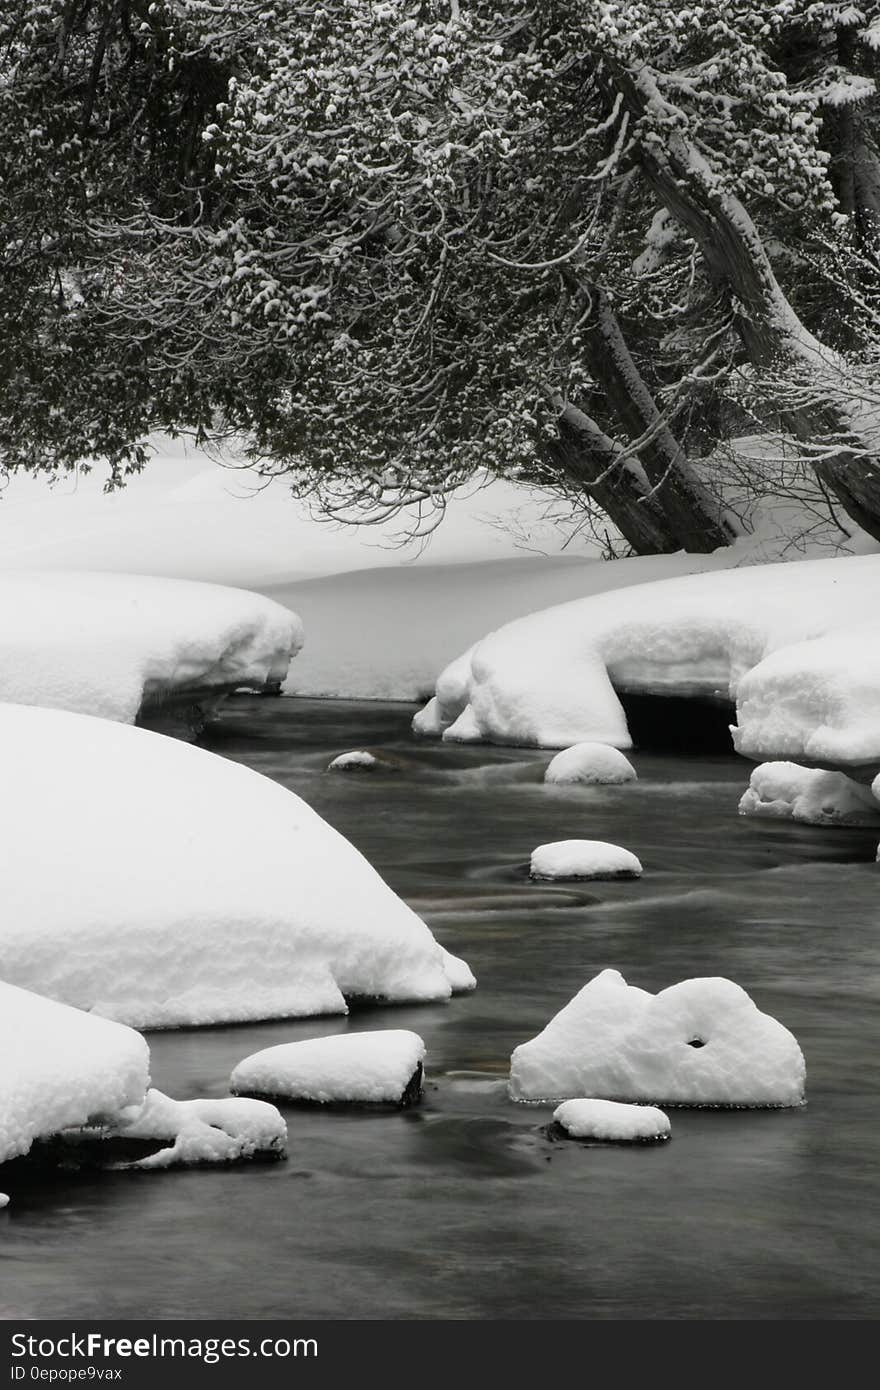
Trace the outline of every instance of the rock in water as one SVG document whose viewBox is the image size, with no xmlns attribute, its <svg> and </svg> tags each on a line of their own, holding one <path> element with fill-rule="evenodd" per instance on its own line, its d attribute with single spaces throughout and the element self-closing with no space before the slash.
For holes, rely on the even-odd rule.
<svg viewBox="0 0 880 1390">
<path fill-rule="evenodd" d="M 419 1035 L 407 1030 L 383 1030 L 373 1032 L 347 1033 L 274 1046 L 247 1057 L 234 1070 L 231 1077 L 232 1092 L 287 1099 L 316 1104 L 391 1104 L 404 1107 L 420 1099 L 425 1046 Z"/>
<path fill-rule="evenodd" d="M 642 865 L 636 856 L 627 850 L 609 843 L 591 840 L 567 840 L 539 846 L 532 852 L 530 864 L 530 877 L 535 880 L 560 880 L 634 878 L 642 875 Z"/>
<path fill-rule="evenodd" d="M 511 1098 L 521 1101 L 552 1101 L 586 1096 L 657 1104 L 739 1106 L 795 1106 L 804 1102 L 805 1058 L 793 1035 L 780 1022 L 760 1012 L 743 988 L 724 978 L 687 979 L 654 995 L 629 985 L 616 970 L 604 970 L 587 984 L 534 1039 L 517 1047 L 512 1055 L 509 1088 Z"/>
<path fill-rule="evenodd" d="M 615 1142 L 644 1142 L 668 1139 L 671 1127 L 668 1117 L 660 1110 L 652 1106 L 629 1104 L 599 1099 L 573 1099 L 563 1103 L 554 1111 L 553 1120 L 566 1136 L 575 1139 Z"/>
<path fill-rule="evenodd" d="M 636 780 L 637 776 L 635 769 L 623 753 L 610 745 L 593 742 L 581 742 L 563 750 L 554 757 L 546 768 L 544 782 L 554 784 L 595 784 L 612 785 L 621 784 Z"/>
</svg>

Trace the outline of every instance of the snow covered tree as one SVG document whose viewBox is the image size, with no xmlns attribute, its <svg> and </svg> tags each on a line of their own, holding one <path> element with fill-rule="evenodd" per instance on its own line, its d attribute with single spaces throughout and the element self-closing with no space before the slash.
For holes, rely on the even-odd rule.
<svg viewBox="0 0 880 1390">
<path fill-rule="evenodd" d="M 337 516 L 384 515 L 411 501 L 440 510 L 449 491 L 480 468 L 581 496 L 611 518 L 635 550 L 713 549 L 732 537 L 721 499 L 704 484 L 699 460 L 748 409 L 796 437 L 848 514 L 880 533 L 880 488 L 871 411 L 859 407 L 874 378 L 878 166 L 874 83 L 880 19 L 846 5 L 726 0 L 713 4 L 508 0 L 505 6 L 444 0 L 335 0 L 295 7 L 273 0 L 8 0 L 0 25 L 0 174 L 7 210 L 0 295 L 0 447 L 8 466 L 61 469 L 91 455 L 108 459 L 113 479 L 143 462 L 145 433 L 159 427 L 244 437 L 256 469 L 283 473 Z M 867 385 L 852 392 L 853 363 Z"/>
</svg>

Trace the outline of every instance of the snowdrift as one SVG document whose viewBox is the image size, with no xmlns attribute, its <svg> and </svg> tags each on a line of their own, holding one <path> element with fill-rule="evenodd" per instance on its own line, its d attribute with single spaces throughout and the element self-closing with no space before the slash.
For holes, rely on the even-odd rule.
<svg viewBox="0 0 880 1390">
<path fill-rule="evenodd" d="M 347 996 L 391 1000 L 439 1000 L 474 983 L 467 966 L 441 949 L 423 922 L 391 891 L 363 857 L 295 794 L 244 766 L 149 731 L 73 713 L 0 704 L 0 759 L 5 790 L 0 806 L 0 844 L 3 848 L 3 912 L 0 924 L 0 978 L 139 1028 L 345 1012 Z"/>
<path fill-rule="evenodd" d="M 149 1082 L 149 1051 L 145 1040 L 131 1029 L 60 1004 L 5 983 L 0 983 L 0 1163 L 26 1154 L 36 1139 L 52 1136 L 61 1130 L 117 1115 L 124 1107 L 142 1105 Z"/>
<path fill-rule="evenodd" d="M 736 703 L 735 748 L 757 762 L 779 758 L 878 772 L 880 751 L 880 556 L 868 556 L 768 565 L 680 577 L 592 595 L 515 621 L 482 639 L 441 673 L 434 698 L 414 720 L 415 731 L 461 741 L 485 741 L 555 748 L 592 740 L 623 749 L 632 745 L 618 692 L 700 697 Z"/>
<path fill-rule="evenodd" d="M 290 660 L 302 644 L 302 626 L 296 614 L 263 596 L 224 586 L 140 575 L 25 571 L 0 573 L 0 701 L 60 708 L 130 724 L 170 704 L 196 704 L 206 709 L 235 688 L 259 689 L 280 684 L 286 676 Z"/>
</svg>

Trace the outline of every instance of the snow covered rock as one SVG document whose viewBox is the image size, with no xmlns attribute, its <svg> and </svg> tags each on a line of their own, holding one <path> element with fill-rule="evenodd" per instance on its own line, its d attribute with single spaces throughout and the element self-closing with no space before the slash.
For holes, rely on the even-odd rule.
<svg viewBox="0 0 880 1390">
<path fill-rule="evenodd" d="M 530 863 L 530 877 L 535 880 L 632 878 L 641 876 L 642 866 L 637 857 L 629 851 L 618 846 L 600 841 L 571 839 L 539 846 L 532 853 Z"/>
<path fill-rule="evenodd" d="M 463 986 L 466 968 L 443 951 L 421 919 L 394 894 L 359 853 L 295 794 L 242 765 L 150 731 L 61 711 L 0 704 L 0 766 L 3 770 L 0 834 L 4 852 L 3 909 L 0 924 L 0 978 L 138 1027 L 162 1027 L 344 1012 L 349 995 L 400 1001 L 442 1000 Z"/>
<path fill-rule="evenodd" d="M 0 982 L 0 1163 L 27 1153 L 35 1140 L 50 1137 L 69 1127 L 85 1125 L 99 1117 L 114 1118 L 124 1107 L 142 1103 L 149 1081 L 149 1052 L 145 1040 L 131 1029 Z"/>
<path fill-rule="evenodd" d="M 407 1030 L 384 1030 L 371 1032 L 342 1034 L 274 1046 L 247 1057 L 234 1069 L 231 1079 L 232 1092 L 285 1098 L 316 1103 L 393 1104 L 403 1106 L 417 1101 L 421 1093 L 425 1044 L 417 1034 Z"/>
<path fill-rule="evenodd" d="M 8 1194 L 0 1192 L 0 1209 L 6 1208 L 10 1203 L 10 1198 Z"/>
<path fill-rule="evenodd" d="M 591 742 L 581 742 L 561 751 L 551 761 L 545 771 L 544 782 L 555 784 L 571 784 L 575 783 L 616 785 L 636 780 L 636 771 L 623 753 L 607 744 Z"/>
<path fill-rule="evenodd" d="M 651 1106 L 630 1104 L 598 1099 L 573 1099 L 562 1103 L 554 1112 L 553 1120 L 571 1138 L 615 1142 L 642 1142 L 669 1138 L 670 1128 L 669 1118 L 660 1110 Z"/>
<path fill-rule="evenodd" d="M 169 1140 L 168 1146 L 126 1166 L 145 1169 L 155 1169 L 181 1165 L 234 1162 L 259 1157 L 283 1158 L 286 1154 L 287 1130 L 285 1121 L 274 1106 L 258 1100 L 234 1098 L 175 1101 L 154 1088 L 147 1093 L 144 1104 L 122 1118 L 110 1133 L 124 1139 Z"/>
<path fill-rule="evenodd" d="M 736 702 L 735 746 L 756 761 L 779 757 L 841 766 L 880 763 L 880 555 L 865 555 L 702 573 L 610 590 L 518 619 L 481 639 L 438 677 L 435 701 L 414 723 L 420 733 L 443 733 L 443 738 L 565 748 L 585 739 L 626 749 L 632 744 L 618 693 L 670 695 Z"/>
<path fill-rule="evenodd" d="M 517 1047 L 512 1055 L 509 1090 L 513 1100 L 546 1101 L 587 1096 L 662 1104 L 738 1106 L 797 1106 L 803 1101 L 806 1064 L 794 1036 L 774 1019 L 760 1012 L 743 988 L 724 978 L 687 979 L 654 995 L 627 984 L 618 971 L 606 969 L 585 985 L 536 1038 Z"/>
<path fill-rule="evenodd" d="M 368 771 L 379 766 L 379 760 L 370 752 L 362 750 L 353 750 L 336 756 L 328 765 L 328 771 Z"/>
<path fill-rule="evenodd" d="M 0 697 L 2 701 L 61 708 L 127 723 L 165 718 L 169 706 L 207 711 L 234 688 L 259 689 L 281 685 L 292 657 L 302 644 L 302 627 L 295 613 L 258 594 L 223 586 L 139 575 L 15 571 L 0 573 Z"/>
<path fill-rule="evenodd" d="M 856 782 L 839 772 L 805 768 L 790 762 L 770 762 L 758 766 L 752 771 L 749 787 L 740 800 L 739 813 L 744 816 L 770 818 L 786 818 L 815 825 L 880 825 L 880 806 L 868 787 Z"/>
</svg>

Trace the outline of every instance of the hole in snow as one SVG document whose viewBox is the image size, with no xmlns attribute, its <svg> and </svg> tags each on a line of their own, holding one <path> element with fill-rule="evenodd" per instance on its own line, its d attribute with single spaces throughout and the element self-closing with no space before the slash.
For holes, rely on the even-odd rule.
<svg viewBox="0 0 880 1390">
<path fill-rule="evenodd" d="M 696 1037 L 688 1040 L 687 1045 L 694 1048 L 701 1048 L 705 1045 L 705 1041 L 700 1038 Z"/>
<path fill-rule="evenodd" d="M 735 707 L 727 701 L 670 695 L 634 694 L 618 691 L 635 749 L 700 753 L 728 753 L 733 750 L 729 725 L 735 721 Z"/>
</svg>

